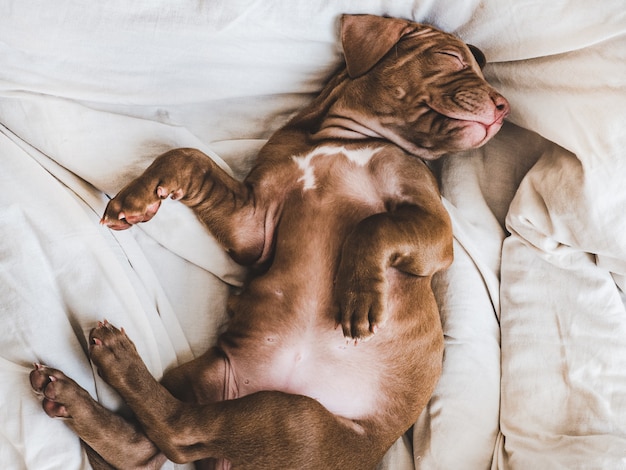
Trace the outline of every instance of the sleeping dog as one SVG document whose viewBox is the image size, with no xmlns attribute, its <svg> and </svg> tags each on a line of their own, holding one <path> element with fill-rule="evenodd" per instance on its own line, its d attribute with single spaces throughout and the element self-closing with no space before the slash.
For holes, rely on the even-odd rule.
<svg viewBox="0 0 626 470">
<path fill-rule="evenodd" d="M 432 394 L 442 368 L 443 334 L 431 283 L 432 276 L 449 265 L 453 257 L 451 223 L 441 202 L 436 181 L 425 162 L 445 154 L 481 146 L 499 130 L 510 106 L 482 77 L 482 53 L 436 28 L 404 20 L 360 15 L 342 17 L 341 32 L 346 64 L 308 107 L 275 133 L 260 152 L 257 163 L 243 183 L 230 177 L 208 157 L 195 149 L 175 149 L 164 154 L 109 202 L 101 222 L 118 231 L 153 218 L 163 199 L 170 197 L 190 206 L 234 260 L 252 269 L 243 291 L 228 300 L 229 323 L 218 344 L 193 361 L 167 372 L 160 383 L 151 376 L 124 330 L 102 321 L 90 333 L 90 355 L 101 376 L 120 393 L 137 420 L 131 422 L 102 407 L 61 371 L 37 364 L 31 374 L 32 387 L 43 396 L 43 409 L 52 417 L 63 417 L 89 447 L 94 464 L 121 468 L 158 467 L 168 458 L 175 462 L 197 461 L 208 468 L 307 469 L 375 468 L 389 447 L 415 422 Z"/>
</svg>

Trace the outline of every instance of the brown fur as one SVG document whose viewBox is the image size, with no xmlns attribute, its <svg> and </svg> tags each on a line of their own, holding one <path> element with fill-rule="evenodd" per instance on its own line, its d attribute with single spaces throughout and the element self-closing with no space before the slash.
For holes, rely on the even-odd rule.
<svg viewBox="0 0 626 470">
<path fill-rule="evenodd" d="M 116 230 L 150 220 L 168 195 L 191 207 L 235 260 L 254 269 L 242 293 L 229 298 L 229 328 L 206 354 L 167 373 L 160 385 L 149 373 L 126 334 L 104 321 L 90 332 L 90 354 L 102 377 L 118 391 L 136 415 L 139 425 L 112 414 L 93 401 L 85 391 L 58 370 L 38 365 L 31 375 L 33 388 L 44 395 L 44 408 L 49 415 L 65 417 L 80 437 L 109 464 L 118 467 L 159 467 L 166 457 L 177 462 L 204 460 L 202 465 L 230 462 L 234 468 L 289 468 L 293 469 L 374 468 L 392 443 L 413 424 L 429 399 L 440 375 L 443 347 L 441 325 L 431 285 L 432 275 L 448 266 L 453 258 L 450 220 L 441 203 L 436 181 L 422 159 L 434 159 L 447 152 L 481 146 L 498 130 L 508 110 L 507 102 L 483 80 L 479 65 L 468 47 L 451 35 L 409 21 L 368 16 L 344 16 L 341 32 L 347 63 L 316 100 L 269 140 L 245 182 L 234 181 L 207 156 L 194 149 L 176 149 L 164 154 L 109 202 L 102 222 Z"/>
</svg>

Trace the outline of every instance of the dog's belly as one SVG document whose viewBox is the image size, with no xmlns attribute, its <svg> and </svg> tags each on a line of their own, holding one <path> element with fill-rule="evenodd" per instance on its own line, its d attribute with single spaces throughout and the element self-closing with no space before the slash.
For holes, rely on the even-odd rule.
<svg viewBox="0 0 626 470">
<path fill-rule="evenodd" d="M 233 296 L 229 302 L 231 317 L 228 330 L 222 335 L 220 345 L 228 357 L 239 396 L 265 390 L 274 390 L 309 396 L 317 400 L 333 413 L 349 418 L 356 419 L 366 416 L 378 407 L 381 398 L 378 368 L 387 360 L 383 345 L 386 338 L 381 335 L 369 341 L 355 345 L 353 341 L 345 338 L 337 320 L 333 288 L 336 259 L 340 244 L 321 237 L 309 239 L 299 253 L 299 262 L 294 261 L 293 265 L 280 259 L 275 260 L 274 267 L 281 266 L 276 271 L 272 270 L 251 282 L 240 296 Z M 302 234 L 315 230 L 315 219 L 309 219 Z M 321 247 L 334 247 L 328 251 L 321 251 Z"/>
<path fill-rule="evenodd" d="M 229 358 L 232 376 L 235 380 L 238 395 L 242 396 L 264 390 L 272 390 L 308 396 L 318 401 L 334 414 L 353 419 L 363 418 L 379 407 L 382 396 L 380 392 L 380 376 L 373 368 L 379 367 L 381 358 L 376 352 L 377 348 L 373 341 L 356 345 L 344 338 L 340 328 L 335 331 L 334 326 L 323 330 L 312 328 L 288 335 L 274 335 L 250 336 L 241 343 L 241 348 L 224 348 Z"/>
</svg>

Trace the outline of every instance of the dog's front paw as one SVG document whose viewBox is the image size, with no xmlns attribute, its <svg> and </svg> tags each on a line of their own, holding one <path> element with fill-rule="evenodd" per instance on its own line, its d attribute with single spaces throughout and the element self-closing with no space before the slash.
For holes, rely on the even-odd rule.
<svg viewBox="0 0 626 470">
<path fill-rule="evenodd" d="M 74 381 L 58 370 L 39 364 L 34 364 L 34 368 L 30 374 L 30 380 L 31 386 L 37 395 L 41 397 L 43 409 L 49 417 L 73 418 L 82 405 L 88 405 L 92 400 L 91 396 L 81 387 Z"/>
<path fill-rule="evenodd" d="M 162 181 L 158 181 L 148 175 L 142 175 L 119 192 L 114 198 L 110 200 L 101 219 L 101 223 L 114 230 L 124 230 L 135 224 L 150 221 L 156 214 L 163 199 L 170 197 L 174 200 L 180 199 L 184 194 L 180 188 L 173 189 L 172 185 L 166 184 Z"/>
<path fill-rule="evenodd" d="M 336 283 L 336 297 L 339 310 L 339 316 L 338 320 L 342 327 L 344 337 L 352 339 L 356 342 L 369 339 L 384 325 L 386 319 L 385 296 L 385 278 L 372 276 L 366 277 L 359 276 L 358 272 L 353 272 L 348 275 L 338 277 Z"/>
<path fill-rule="evenodd" d="M 119 329 L 105 320 L 91 330 L 89 340 L 89 351 L 91 359 L 98 369 L 99 375 L 110 385 L 117 389 L 126 386 L 135 379 L 144 371 L 145 367 L 132 341 L 128 337 L 123 328 Z"/>
</svg>

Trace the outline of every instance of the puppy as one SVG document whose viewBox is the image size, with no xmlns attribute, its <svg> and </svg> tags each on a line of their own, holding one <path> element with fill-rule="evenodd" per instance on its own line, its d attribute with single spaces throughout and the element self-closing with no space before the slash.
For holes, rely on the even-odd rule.
<svg viewBox="0 0 626 470">
<path fill-rule="evenodd" d="M 190 207 L 236 261 L 252 268 L 242 293 L 229 298 L 230 323 L 216 345 L 199 358 L 167 372 L 160 384 L 149 373 L 124 330 L 102 321 L 90 334 L 90 354 L 102 377 L 121 394 L 138 421 L 128 421 L 104 409 L 61 371 L 38 365 L 31 374 L 32 387 L 43 396 L 43 407 L 50 416 L 63 417 L 97 456 L 93 460 L 120 468 L 158 467 L 168 458 L 176 462 L 197 461 L 208 468 L 301 469 L 375 468 L 389 447 L 415 422 L 431 395 L 442 370 L 443 336 L 431 283 L 432 276 L 449 265 L 453 257 L 451 224 L 440 200 L 437 184 L 425 162 L 450 152 L 483 146 L 499 129 L 510 108 L 506 100 L 486 83 L 480 70 L 485 58 L 451 35 L 410 21 L 365 15 L 342 17 L 341 31 L 347 65 L 330 82 L 316 100 L 271 137 L 245 181 L 236 181 L 197 149 L 175 149 L 164 154 L 109 202 L 101 222 L 118 231 L 153 218 L 164 198 L 171 197 Z"/>
</svg>

